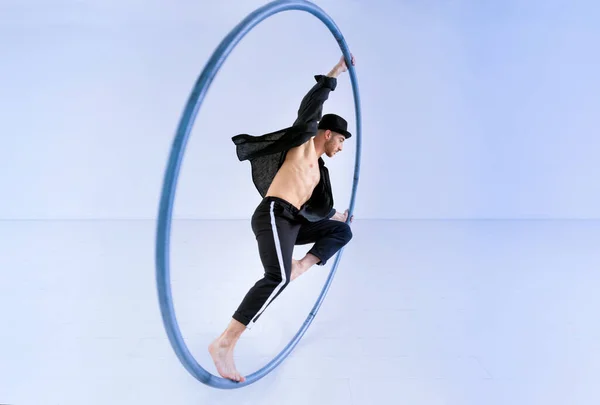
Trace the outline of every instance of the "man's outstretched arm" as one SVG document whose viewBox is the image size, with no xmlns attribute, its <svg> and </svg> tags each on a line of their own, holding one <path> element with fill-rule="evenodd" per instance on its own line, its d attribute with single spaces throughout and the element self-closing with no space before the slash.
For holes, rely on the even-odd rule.
<svg viewBox="0 0 600 405">
<path fill-rule="evenodd" d="M 338 62 L 327 75 L 327 77 L 331 77 L 336 78 L 342 73 L 347 71 L 347 66 L 345 60 L 345 56 L 344 58 L 343 54 Z M 355 63 L 355 61 L 354 57 L 352 54 L 351 57 L 351 63 L 353 67 Z"/>
<path fill-rule="evenodd" d="M 317 82 L 302 99 L 298 112 L 298 116 L 294 124 L 295 125 L 308 123 L 312 121 L 318 121 L 322 115 L 322 108 L 323 104 L 328 98 L 331 91 L 335 90 L 337 83 L 337 77 L 342 73 L 347 71 L 347 66 L 343 55 L 339 61 L 330 71 L 327 75 L 315 75 Z M 354 59 L 352 56 L 352 63 L 354 66 Z"/>
</svg>

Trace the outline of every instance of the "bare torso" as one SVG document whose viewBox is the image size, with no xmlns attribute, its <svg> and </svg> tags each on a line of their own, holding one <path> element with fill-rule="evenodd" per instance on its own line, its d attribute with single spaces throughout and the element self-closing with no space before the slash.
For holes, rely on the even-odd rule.
<svg viewBox="0 0 600 405">
<path fill-rule="evenodd" d="M 314 138 L 299 146 L 291 149 L 287 152 L 286 158 L 283 164 L 280 168 L 267 191 L 266 196 L 275 196 L 284 199 L 299 209 L 311 196 L 314 189 L 320 180 L 320 174 L 317 154 L 315 149 Z"/>
</svg>

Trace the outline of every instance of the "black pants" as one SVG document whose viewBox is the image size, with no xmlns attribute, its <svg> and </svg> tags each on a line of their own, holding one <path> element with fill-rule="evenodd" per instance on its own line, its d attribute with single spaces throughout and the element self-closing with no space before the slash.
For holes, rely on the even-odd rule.
<svg viewBox="0 0 600 405">
<path fill-rule="evenodd" d="M 316 222 L 310 222 L 300 215 L 298 209 L 283 199 L 270 196 L 263 199 L 254 212 L 251 223 L 258 245 L 259 254 L 265 270 L 264 277 L 259 280 L 251 287 L 232 317 L 250 329 L 264 311 L 286 287 L 290 281 L 292 265 L 292 257 L 294 246 L 315 243 L 309 252 L 314 255 L 320 260 L 317 264 L 323 266 L 341 248 L 351 240 L 352 234 L 349 226 L 341 221 L 326 219 Z"/>
</svg>

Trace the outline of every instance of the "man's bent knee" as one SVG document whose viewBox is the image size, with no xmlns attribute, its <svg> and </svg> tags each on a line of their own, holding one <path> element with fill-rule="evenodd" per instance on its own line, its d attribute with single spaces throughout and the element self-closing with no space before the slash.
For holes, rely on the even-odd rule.
<svg viewBox="0 0 600 405">
<path fill-rule="evenodd" d="M 349 225 L 345 223 L 341 223 L 340 228 L 340 235 L 344 242 L 344 244 L 346 244 L 352 239 L 353 235 L 351 229 Z"/>
</svg>

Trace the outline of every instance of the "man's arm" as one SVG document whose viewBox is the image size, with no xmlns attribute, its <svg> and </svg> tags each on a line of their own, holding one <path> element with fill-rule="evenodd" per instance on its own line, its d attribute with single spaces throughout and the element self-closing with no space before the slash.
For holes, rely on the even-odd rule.
<svg viewBox="0 0 600 405">
<path fill-rule="evenodd" d="M 344 58 L 343 54 L 338 62 L 327 75 L 327 77 L 331 77 L 336 78 L 342 73 L 347 71 L 347 66 L 345 60 L 345 56 Z M 355 61 L 354 56 L 351 55 L 351 63 L 353 67 L 355 63 Z"/>
<path fill-rule="evenodd" d="M 330 71 L 327 75 L 315 75 L 317 82 L 302 99 L 298 112 L 298 116 L 293 125 L 304 124 L 314 121 L 318 121 L 321 117 L 323 104 L 328 99 L 329 93 L 335 89 L 337 85 L 337 77 L 348 69 L 343 55 L 340 60 Z M 354 64 L 354 57 L 351 62 Z"/>
<path fill-rule="evenodd" d="M 334 209 L 333 208 L 329 215 L 329 219 L 344 222 L 347 220 L 349 211 L 347 208 L 343 214 L 339 212 Z M 353 219 L 353 215 L 352 215 L 349 222 L 351 223 Z"/>
</svg>

